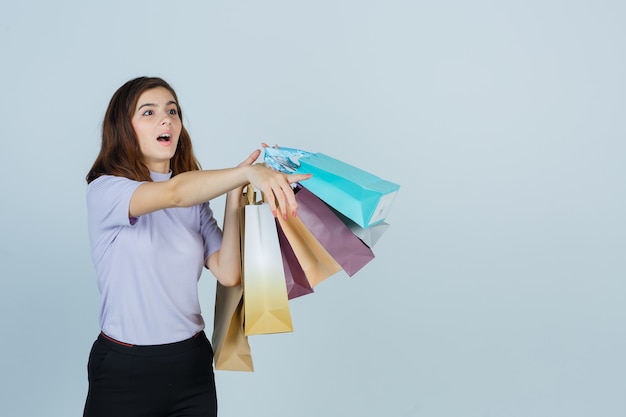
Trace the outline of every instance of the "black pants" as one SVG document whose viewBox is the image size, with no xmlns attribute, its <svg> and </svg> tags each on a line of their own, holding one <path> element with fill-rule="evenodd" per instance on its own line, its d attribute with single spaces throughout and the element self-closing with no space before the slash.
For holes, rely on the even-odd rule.
<svg viewBox="0 0 626 417">
<path fill-rule="evenodd" d="M 181 342 L 163 345 L 149 346 L 126 346 L 100 335 L 93 345 L 89 359 L 88 367 L 89 389 L 84 411 L 84 417 L 183 417 L 199 416 L 206 417 L 217 416 L 217 404 L 213 364 L 213 351 L 205 333 L 201 332 L 193 338 Z"/>
</svg>

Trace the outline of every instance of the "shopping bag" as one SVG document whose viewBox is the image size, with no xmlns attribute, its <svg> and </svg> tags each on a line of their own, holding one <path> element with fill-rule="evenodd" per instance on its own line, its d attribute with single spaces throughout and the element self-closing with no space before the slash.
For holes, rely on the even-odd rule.
<svg viewBox="0 0 626 417">
<path fill-rule="evenodd" d="M 292 299 L 309 294 L 314 292 L 307 278 L 305 273 L 296 256 L 287 238 L 281 228 L 280 223 L 276 220 L 277 225 L 279 242 L 281 250 L 281 254 L 283 259 L 283 269 L 284 269 L 288 295 L 288 299 Z"/>
<path fill-rule="evenodd" d="M 283 233 L 288 241 L 295 255 L 311 286 L 314 287 L 342 269 L 341 265 L 334 259 L 306 226 L 298 216 L 293 216 L 290 212 L 285 219 L 279 206 L 277 218 L 281 233 Z"/>
<path fill-rule="evenodd" d="M 359 239 L 333 211 L 333 210 L 304 186 L 300 185 L 294 190 L 298 207 L 298 216 L 315 237 L 335 260 L 339 263 L 348 276 L 352 276 L 361 269 L 375 257 L 373 251 Z"/>
<path fill-rule="evenodd" d="M 373 247 L 386 231 L 389 228 L 390 224 L 385 221 L 376 224 L 365 228 L 360 226 L 342 214 L 330 207 L 340 220 L 364 243 L 371 248 Z"/>
<path fill-rule="evenodd" d="M 254 198 L 248 198 L 249 204 L 244 205 L 241 210 L 242 229 L 242 272 L 244 311 L 244 330 L 246 335 L 292 332 L 293 329 L 287 293 L 285 277 L 276 224 L 268 204 L 262 201 L 254 201 Z M 248 185 L 247 196 L 255 196 L 252 187 Z"/>
<path fill-rule="evenodd" d="M 214 352 L 215 370 L 246 371 L 252 372 L 254 368 L 248 339 L 244 332 L 243 293 L 241 285 L 234 287 L 226 287 L 217 282 L 213 333 L 212 338 L 212 345 Z"/>
<path fill-rule="evenodd" d="M 303 183 L 310 191 L 325 202 L 360 226 L 366 228 L 377 223 L 384 221 L 391 207 L 400 186 L 347 163 L 331 157 L 322 153 L 312 153 L 296 149 L 276 147 L 272 148 L 268 147 L 263 149 L 266 164 L 274 169 L 289 173 L 314 174 Z"/>
</svg>

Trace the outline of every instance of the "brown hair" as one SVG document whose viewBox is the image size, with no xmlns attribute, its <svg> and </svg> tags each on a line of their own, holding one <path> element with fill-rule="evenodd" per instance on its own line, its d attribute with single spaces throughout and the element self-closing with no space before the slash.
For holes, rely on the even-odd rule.
<svg viewBox="0 0 626 417">
<path fill-rule="evenodd" d="M 131 120 L 141 94 L 148 90 L 159 87 L 165 88 L 172 94 L 175 99 L 182 126 L 177 149 L 171 161 L 172 176 L 187 171 L 201 170 L 201 166 L 194 154 L 190 137 L 182 122 L 183 117 L 176 93 L 170 85 L 162 79 L 157 77 L 138 77 L 127 82 L 117 90 L 111 99 L 105 114 L 102 127 L 102 140 L 100 152 L 86 177 L 88 183 L 103 175 L 110 175 L 121 176 L 138 181 L 151 181 L 149 169 L 144 163 L 137 138 Z"/>
</svg>

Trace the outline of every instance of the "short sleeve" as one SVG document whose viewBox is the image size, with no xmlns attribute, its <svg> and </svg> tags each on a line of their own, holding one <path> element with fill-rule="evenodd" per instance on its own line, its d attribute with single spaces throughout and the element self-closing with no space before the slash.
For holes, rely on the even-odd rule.
<svg viewBox="0 0 626 417">
<path fill-rule="evenodd" d="M 209 256 L 220 249 L 223 235 L 222 231 L 219 227 L 208 202 L 201 205 L 200 209 L 201 227 L 201 231 L 204 242 L 204 255 L 205 263 Z"/>
<path fill-rule="evenodd" d="M 130 201 L 134 192 L 143 183 L 122 177 L 104 175 L 91 182 L 87 188 L 87 204 L 88 226 L 94 260 L 97 261 L 106 247 L 115 237 L 120 227 L 131 227 L 135 222 L 137 218 L 129 218 L 129 211 Z"/>
</svg>

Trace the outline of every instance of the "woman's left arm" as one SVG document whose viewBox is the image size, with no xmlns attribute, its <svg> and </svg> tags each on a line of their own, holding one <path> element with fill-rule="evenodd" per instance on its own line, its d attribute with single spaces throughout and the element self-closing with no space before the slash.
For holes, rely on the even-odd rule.
<svg viewBox="0 0 626 417">
<path fill-rule="evenodd" d="M 221 248 L 208 257 L 206 265 L 221 284 L 228 287 L 238 285 L 241 281 L 241 259 L 239 229 L 239 210 L 243 187 L 239 187 L 227 193 L 226 198 L 226 204 L 224 214 L 223 234 Z"/>
<path fill-rule="evenodd" d="M 241 280 L 241 256 L 239 226 L 239 210 L 244 186 L 229 191 L 226 195 L 226 202 L 224 214 L 223 234 L 221 248 L 208 257 L 206 265 L 221 284 L 228 287 L 240 284 Z M 247 159 L 237 166 L 251 165 L 257 160 L 260 155 L 260 150 L 256 150 L 249 155 Z"/>
</svg>

